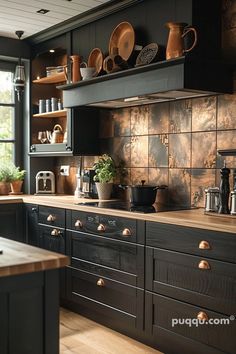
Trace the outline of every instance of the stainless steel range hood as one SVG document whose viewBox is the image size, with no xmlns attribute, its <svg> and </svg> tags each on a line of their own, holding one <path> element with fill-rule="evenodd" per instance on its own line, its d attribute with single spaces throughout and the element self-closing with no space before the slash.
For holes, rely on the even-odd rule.
<svg viewBox="0 0 236 354">
<path fill-rule="evenodd" d="M 88 106 L 108 108 L 116 108 L 134 106 L 189 98 L 206 96 L 227 93 L 232 93 L 233 78 L 232 71 L 227 67 L 221 63 L 215 62 L 208 62 L 192 61 L 185 57 L 182 57 L 177 59 L 160 62 L 115 73 L 94 78 L 90 80 L 83 81 L 76 83 L 59 86 L 57 87 L 63 90 L 63 97 L 64 107 L 69 108 L 79 106 Z"/>
</svg>

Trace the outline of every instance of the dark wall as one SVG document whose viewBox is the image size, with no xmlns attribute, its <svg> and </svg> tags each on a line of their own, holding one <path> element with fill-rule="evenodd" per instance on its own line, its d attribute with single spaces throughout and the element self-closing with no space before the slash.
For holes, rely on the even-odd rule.
<svg viewBox="0 0 236 354">
<path fill-rule="evenodd" d="M 25 42 L 21 40 L 3 37 L 0 37 L 0 56 L 12 58 L 19 58 L 20 55 L 20 57 L 25 59 L 29 59 L 30 57 L 30 45 Z"/>
</svg>

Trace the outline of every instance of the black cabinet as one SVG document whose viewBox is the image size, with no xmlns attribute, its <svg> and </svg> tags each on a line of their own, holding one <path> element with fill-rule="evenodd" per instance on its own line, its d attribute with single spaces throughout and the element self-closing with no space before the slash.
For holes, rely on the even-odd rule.
<svg viewBox="0 0 236 354">
<path fill-rule="evenodd" d="M 236 243 L 235 234 L 218 232 L 151 222 L 146 223 L 146 260 L 145 329 L 151 344 L 162 351 L 172 354 L 186 353 L 197 354 L 232 354 L 236 352 L 236 343 L 234 339 L 236 324 L 230 315 L 235 315 L 236 311 L 235 289 L 236 285 L 236 263 L 235 259 Z M 172 323 L 175 319 L 181 323 Z M 202 323 L 197 322 L 202 319 Z"/>
<path fill-rule="evenodd" d="M 66 253 L 71 256 L 71 266 L 67 268 L 67 294 L 68 306 L 75 311 L 113 328 L 136 338 L 142 336 L 144 332 L 144 244 L 144 237 L 145 223 L 141 221 L 107 215 L 80 212 L 67 210 L 67 219 Z M 140 240 L 140 244 L 135 241 Z"/>
<path fill-rule="evenodd" d="M 26 241 L 24 230 L 24 215 L 23 204 L 21 203 L 10 203 L 6 204 L 0 204 L 0 236 L 5 237 L 9 239 L 17 241 L 24 242 Z"/>
<path fill-rule="evenodd" d="M 28 244 L 35 246 L 39 246 L 38 226 L 38 205 L 32 204 L 24 204 L 25 216 L 25 222 L 26 228 L 25 230 L 26 234 L 26 238 Z"/>
</svg>

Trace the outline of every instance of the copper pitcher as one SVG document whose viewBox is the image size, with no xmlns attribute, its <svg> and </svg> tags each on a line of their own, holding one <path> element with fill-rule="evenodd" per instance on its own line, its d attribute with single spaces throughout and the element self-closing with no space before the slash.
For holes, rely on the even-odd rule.
<svg viewBox="0 0 236 354">
<path fill-rule="evenodd" d="M 78 55 L 72 55 L 70 57 L 72 64 L 72 83 L 77 82 L 81 80 L 80 67 L 81 61 L 82 61 L 80 56 Z"/>
<path fill-rule="evenodd" d="M 167 59 L 177 58 L 184 55 L 185 53 L 189 52 L 196 46 L 197 42 L 197 33 L 194 27 L 187 27 L 187 23 L 179 23 L 170 22 L 166 23 L 166 25 L 169 29 L 169 35 L 166 50 L 166 59 L 169 60 Z M 189 32 L 193 32 L 194 36 L 194 41 L 191 47 L 187 49 L 184 48 L 184 38 Z"/>
<path fill-rule="evenodd" d="M 62 128 L 59 124 L 56 124 L 53 129 L 53 130 L 52 134 L 50 131 L 46 131 L 48 141 L 52 144 L 58 143 L 62 143 L 64 138 L 64 136 Z"/>
</svg>

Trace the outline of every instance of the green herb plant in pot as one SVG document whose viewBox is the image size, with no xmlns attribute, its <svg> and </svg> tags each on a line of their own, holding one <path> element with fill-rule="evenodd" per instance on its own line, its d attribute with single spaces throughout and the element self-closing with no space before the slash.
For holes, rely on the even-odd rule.
<svg viewBox="0 0 236 354">
<path fill-rule="evenodd" d="M 11 171 L 10 167 L 6 164 L 1 164 L 0 167 L 0 193 L 1 195 L 5 195 L 9 194 L 10 190 L 10 181 Z"/>
<path fill-rule="evenodd" d="M 15 165 L 12 165 L 11 170 L 10 178 L 11 194 L 22 194 L 22 186 L 23 182 L 26 172 L 25 170 L 20 170 L 20 167 L 16 167 Z"/>
<path fill-rule="evenodd" d="M 115 177 L 116 173 L 115 165 L 113 160 L 109 155 L 105 154 L 104 153 L 94 165 L 93 168 L 95 170 L 95 174 L 94 179 L 96 186 L 98 194 L 99 199 L 104 200 L 110 199 L 113 185 L 113 178 Z"/>
</svg>

